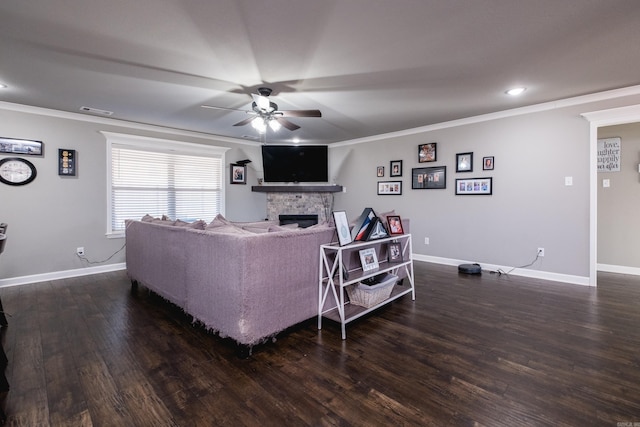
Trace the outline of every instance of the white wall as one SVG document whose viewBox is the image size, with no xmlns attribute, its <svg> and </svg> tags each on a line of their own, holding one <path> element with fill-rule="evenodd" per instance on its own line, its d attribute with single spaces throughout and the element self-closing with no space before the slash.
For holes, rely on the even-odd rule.
<svg viewBox="0 0 640 427">
<path fill-rule="evenodd" d="M 345 209 L 350 219 L 356 217 L 364 207 L 372 207 L 380 211 L 394 209 L 402 216 L 411 218 L 411 232 L 414 238 L 413 250 L 418 259 L 447 263 L 478 262 L 485 266 L 507 268 L 525 265 L 534 260 L 539 247 L 545 247 L 545 256 L 521 274 L 583 284 L 588 284 L 589 271 L 589 202 L 590 198 L 589 123 L 579 115 L 584 112 L 635 104 L 640 101 L 638 95 L 600 101 L 571 102 L 551 104 L 501 118 L 493 115 L 473 120 L 435 126 L 416 133 L 398 134 L 354 144 L 341 144 L 331 150 L 332 159 L 338 167 L 333 172 L 338 182 L 347 187 L 347 193 L 336 195 L 336 209 Z M 385 179 L 389 179 L 388 168 L 390 160 L 403 160 L 403 196 L 376 196 L 376 166 L 386 166 Z M 411 190 L 411 168 L 447 165 L 447 188 L 443 190 Z M 455 196 L 454 191 L 455 178 L 493 176 L 493 196 Z M 418 164 L 417 145 L 429 142 L 438 142 L 438 162 Z M 474 152 L 474 173 L 455 173 L 455 154 L 463 152 Z M 495 156 L 495 171 L 483 171 L 480 163 L 483 156 Z M 573 186 L 565 186 L 565 177 L 572 177 Z M 429 238 L 430 244 L 424 245 L 425 236 Z"/>
<path fill-rule="evenodd" d="M 640 239 L 640 224 L 637 219 L 640 211 L 640 175 L 638 168 L 640 161 L 640 122 L 621 125 L 598 128 L 598 138 L 604 138 L 621 137 L 621 163 L 619 172 L 604 172 L 598 173 L 598 263 L 610 266 L 640 268 L 640 253 L 637 249 L 637 243 Z M 608 179 L 611 187 L 603 188 L 603 179 Z"/>
<path fill-rule="evenodd" d="M 226 154 L 226 180 L 230 162 L 258 156 L 259 163 L 260 147 L 255 144 L 236 144 L 220 138 L 174 131 L 157 127 L 141 126 L 101 118 L 93 121 L 85 116 L 43 110 L 3 103 L 0 107 L 0 136 L 44 141 L 44 157 L 32 156 L 28 158 L 37 168 L 37 177 L 31 184 L 16 187 L 0 184 L 0 222 L 9 223 L 7 246 L 0 258 L 0 285 L 41 280 L 80 273 L 86 269 L 121 268 L 124 261 L 124 250 L 105 263 L 87 264 L 75 255 L 76 247 L 83 246 L 89 259 L 93 261 L 106 260 L 125 244 L 122 238 L 113 239 L 105 236 L 107 220 L 106 193 L 106 140 L 99 130 L 221 146 L 232 147 Z M 257 220 L 266 217 L 266 204 L 264 194 L 251 193 L 250 186 L 256 184 L 256 171 L 249 167 L 247 185 L 226 185 L 226 217 L 239 220 Z M 57 156 L 59 148 L 77 149 L 77 177 L 60 177 L 57 173 Z"/>
</svg>

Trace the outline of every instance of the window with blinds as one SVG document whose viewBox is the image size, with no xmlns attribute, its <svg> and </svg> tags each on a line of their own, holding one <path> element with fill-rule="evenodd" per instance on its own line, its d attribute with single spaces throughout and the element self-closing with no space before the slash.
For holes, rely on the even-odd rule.
<svg viewBox="0 0 640 427">
<path fill-rule="evenodd" d="M 109 234 L 124 232 L 125 219 L 140 219 L 146 214 L 156 217 L 166 216 L 173 220 L 178 219 L 189 222 L 200 219 L 210 222 L 218 213 L 224 213 L 223 155 L 218 147 L 208 147 L 191 144 L 154 140 L 152 144 L 149 138 L 131 137 L 127 141 L 125 136 L 119 134 L 117 138 L 107 138 L 110 162 L 109 197 Z"/>
</svg>

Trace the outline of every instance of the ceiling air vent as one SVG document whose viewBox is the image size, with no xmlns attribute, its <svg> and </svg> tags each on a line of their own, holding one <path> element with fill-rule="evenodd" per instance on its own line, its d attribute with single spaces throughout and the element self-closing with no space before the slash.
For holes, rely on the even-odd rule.
<svg viewBox="0 0 640 427">
<path fill-rule="evenodd" d="M 94 114 L 106 116 L 110 116 L 114 114 L 112 111 L 108 111 L 90 107 L 83 106 L 81 107 L 80 108 L 80 112 L 81 111 Z"/>
</svg>

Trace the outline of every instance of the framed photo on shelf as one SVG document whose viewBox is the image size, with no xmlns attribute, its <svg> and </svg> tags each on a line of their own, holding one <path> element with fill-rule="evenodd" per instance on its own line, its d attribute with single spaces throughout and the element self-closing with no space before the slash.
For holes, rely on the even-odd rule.
<svg viewBox="0 0 640 427">
<path fill-rule="evenodd" d="M 473 152 L 468 152 L 466 153 L 460 153 L 456 154 L 456 172 L 473 172 Z"/>
<path fill-rule="evenodd" d="M 402 160 L 392 160 L 394 161 L 390 161 L 390 177 L 401 177 L 402 175 Z"/>
<path fill-rule="evenodd" d="M 418 146 L 418 163 L 431 162 L 435 162 L 437 158 L 437 143 L 433 142 L 433 143 L 422 144 Z"/>
<path fill-rule="evenodd" d="M 394 215 L 386 217 L 388 226 L 388 230 L 390 235 L 400 235 L 404 234 L 404 232 L 400 216 Z"/>
<path fill-rule="evenodd" d="M 412 189 L 442 189 L 446 188 L 446 166 L 440 166 L 434 167 L 412 168 Z"/>
<path fill-rule="evenodd" d="M 387 250 L 388 256 L 388 263 L 399 263 L 403 261 L 402 250 L 400 242 L 389 242 L 387 247 L 388 251 Z"/>
<path fill-rule="evenodd" d="M 372 223 L 376 217 L 376 216 L 372 208 L 365 208 L 358 218 L 357 218 L 351 231 L 352 241 L 364 241 L 369 233 L 371 228 L 373 225 Z"/>
<path fill-rule="evenodd" d="M 377 195 L 402 195 L 402 181 L 378 181 L 378 186 Z"/>
<path fill-rule="evenodd" d="M 493 170 L 494 168 L 494 156 L 489 156 L 487 157 L 483 157 L 483 170 Z"/>
<path fill-rule="evenodd" d="M 246 184 L 246 165 L 232 164 L 230 166 L 230 172 L 231 184 Z"/>
<path fill-rule="evenodd" d="M 377 177 L 384 177 L 384 166 L 378 166 L 377 169 Z"/>
<path fill-rule="evenodd" d="M 43 142 L 41 141 L 21 139 L 0 137 L 0 153 L 9 154 L 26 155 L 39 156 L 43 156 Z"/>
<path fill-rule="evenodd" d="M 492 177 L 485 177 L 483 178 L 456 179 L 456 195 L 492 195 Z"/>
<path fill-rule="evenodd" d="M 368 249 L 363 249 L 359 251 L 360 258 L 363 270 L 365 272 L 377 269 L 379 268 L 379 265 L 376 253 L 375 248 L 366 248 Z"/>
<path fill-rule="evenodd" d="M 352 239 L 349 227 L 347 216 L 345 211 L 334 211 L 333 216 L 337 234 L 339 246 L 344 246 L 352 242 Z"/>
</svg>

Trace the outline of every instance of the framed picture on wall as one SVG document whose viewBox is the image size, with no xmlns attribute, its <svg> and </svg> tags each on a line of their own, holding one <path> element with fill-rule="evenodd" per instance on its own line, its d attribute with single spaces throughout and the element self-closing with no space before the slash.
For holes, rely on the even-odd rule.
<svg viewBox="0 0 640 427">
<path fill-rule="evenodd" d="M 76 176 L 76 150 L 68 149 L 58 149 L 58 175 L 63 176 Z"/>
<path fill-rule="evenodd" d="M 402 195 L 402 181 L 378 181 L 378 186 L 377 195 Z"/>
<path fill-rule="evenodd" d="M 377 169 L 377 177 L 384 177 L 384 166 L 378 166 Z"/>
<path fill-rule="evenodd" d="M 473 172 L 473 152 L 468 152 L 466 153 L 460 153 L 456 154 L 456 172 Z"/>
<path fill-rule="evenodd" d="M 230 166 L 230 180 L 231 184 L 246 184 L 246 165 L 232 164 Z"/>
<path fill-rule="evenodd" d="M 412 168 L 412 189 L 442 189 L 446 188 L 446 166 L 441 166 L 437 167 Z"/>
<path fill-rule="evenodd" d="M 492 177 L 486 177 L 484 178 L 456 179 L 456 186 L 455 195 L 492 195 Z"/>
<path fill-rule="evenodd" d="M 429 162 L 435 162 L 437 158 L 437 143 L 433 142 L 433 143 L 422 144 L 418 146 L 418 163 Z"/>
<path fill-rule="evenodd" d="M 487 157 L 483 157 L 483 170 L 493 170 L 494 168 L 494 156 L 489 156 Z"/>
<path fill-rule="evenodd" d="M 390 162 L 390 176 L 393 177 L 401 177 L 402 175 L 402 160 L 395 160 Z"/>
<path fill-rule="evenodd" d="M 41 141 L 11 138 L 0 137 L 0 153 L 9 154 L 26 155 L 39 156 L 43 156 L 43 142 Z"/>
</svg>

